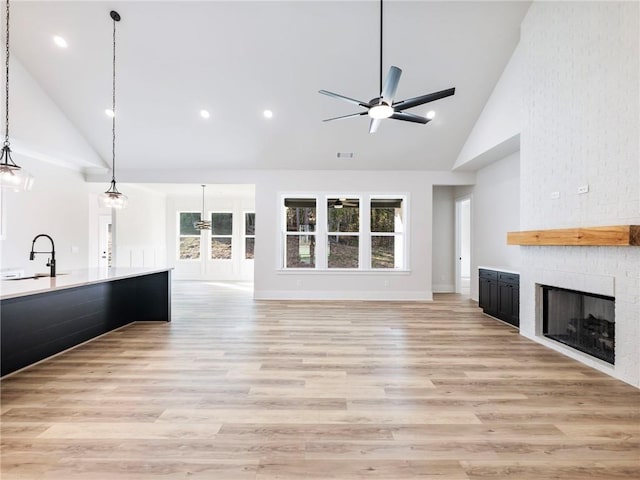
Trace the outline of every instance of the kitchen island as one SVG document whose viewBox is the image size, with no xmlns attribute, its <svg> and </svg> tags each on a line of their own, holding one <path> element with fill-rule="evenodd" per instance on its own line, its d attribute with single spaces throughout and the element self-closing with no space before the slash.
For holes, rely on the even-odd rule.
<svg viewBox="0 0 640 480">
<path fill-rule="evenodd" d="M 5 280 L 0 282 L 0 335 L 1 375 L 3 376 L 134 321 L 171 321 L 171 268 L 105 268 L 78 270 L 56 276 Z"/>
</svg>

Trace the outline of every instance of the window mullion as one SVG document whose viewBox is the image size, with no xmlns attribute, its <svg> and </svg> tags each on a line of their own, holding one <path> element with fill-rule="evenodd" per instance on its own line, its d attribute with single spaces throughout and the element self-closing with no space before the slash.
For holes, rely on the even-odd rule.
<svg viewBox="0 0 640 480">
<path fill-rule="evenodd" d="M 316 269 L 326 269 L 328 266 L 327 255 L 328 257 L 328 245 L 329 237 L 328 230 L 327 197 L 322 198 L 318 196 L 316 199 L 316 210 L 317 214 L 316 231 Z"/>
<path fill-rule="evenodd" d="M 371 266 L 371 234 L 370 227 L 371 197 L 369 196 L 362 201 L 360 222 L 361 220 L 361 233 L 359 253 L 360 253 L 360 269 L 369 269 Z"/>
</svg>

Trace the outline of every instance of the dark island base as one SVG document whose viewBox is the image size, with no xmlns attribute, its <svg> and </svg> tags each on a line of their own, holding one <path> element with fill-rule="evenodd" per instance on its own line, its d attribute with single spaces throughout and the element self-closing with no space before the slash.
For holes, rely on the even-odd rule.
<svg viewBox="0 0 640 480">
<path fill-rule="evenodd" d="M 1 361 L 0 369 L 3 376 L 105 333 L 135 321 L 171 321 L 171 306 L 170 271 L 139 276 L 2 300 L 0 335 Z"/>
</svg>

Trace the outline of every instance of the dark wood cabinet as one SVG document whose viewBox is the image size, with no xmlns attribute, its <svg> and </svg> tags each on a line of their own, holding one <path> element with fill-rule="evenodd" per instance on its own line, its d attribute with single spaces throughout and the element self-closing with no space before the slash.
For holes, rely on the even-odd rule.
<svg viewBox="0 0 640 480">
<path fill-rule="evenodd" d="M 479 269 L 479 305 L 483 310 L 484 313 L 495 317 L 517 327 L 519 324 L 519 275 L 517 274 L 485 269 Z"/>
<path fill-rule="evenodd" d="M 497 272 L 495 271 L 481 269 L 479 273 L 479 305 L 485 313 L 495 316 L 498 312 L 498 293 Z"/>
<path fill-rule="evenodd" d="M 91 283 L 28 295 L 2 299 L 0 303 L 2 314 L 0 321 L 0 376 L 8 374 L 91 339 L 135 321 L 171 321 L 171 270 L 167 270 Z"/>
</svg>

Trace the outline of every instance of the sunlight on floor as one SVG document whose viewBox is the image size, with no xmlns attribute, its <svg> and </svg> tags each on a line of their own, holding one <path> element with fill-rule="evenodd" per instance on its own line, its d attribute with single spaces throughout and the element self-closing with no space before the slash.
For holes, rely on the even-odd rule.
<svg viewBox="0 0 640 480">
<path fill-rule="evenodd" d="M 239 290 L 249 292 L 253 292 L 253 282 L 205 282 L 206 284 L 217 287 L 223 287 L 223 288 Z"/>
</svg>

